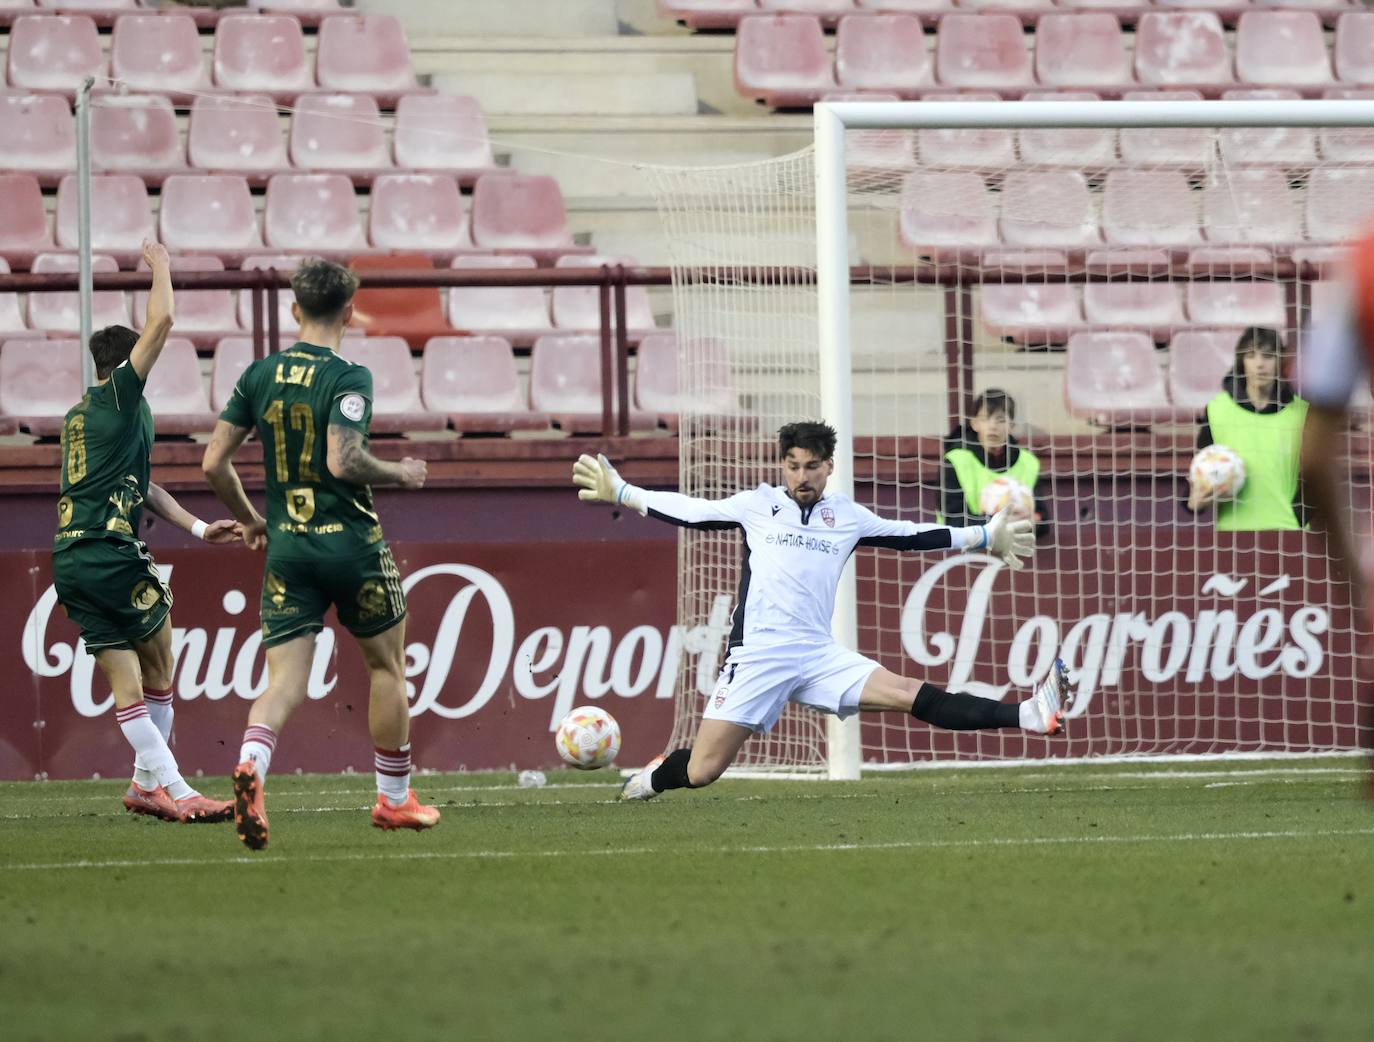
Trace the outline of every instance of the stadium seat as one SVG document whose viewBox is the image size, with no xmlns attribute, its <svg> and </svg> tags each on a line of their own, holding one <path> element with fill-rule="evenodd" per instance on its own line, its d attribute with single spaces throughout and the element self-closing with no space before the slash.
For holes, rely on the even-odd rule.
<svg viewBox="0 0 1374 1042">
<path fill-rule="evenodd" d="M 1084 271 L 1090 275 L 1109 277 L 1124 274 L 1130 274 L 1142 277 L 1165 275 L 1174 276 L 1177 262 L 1171 250 L 1156 248 L 1115 246 L 1105 249 L 1088 251 L 1084 261 Z"/>
<path fill-rule="evenodd" d="M 886 15 L 855 15 L 841 19 L 836 36 L 835 59 L 836 80 L 842 89 L 892 92 L 902 96 L 913 97 L 933 83 L 932 65 L 926 47 L 920 18 L 907 14 Z"/>
<path fill-rule="evenodd" d="M 233 91 L 268 95 L 279 101 L 291 101 L 302 92 L 311 90 L 314 85 L 300 24 L 294 17 L 280 15 L 232 14 L 221 17 L 215 32 L 213 58 L 214 83 L 217 87 Z"/>
<path fill-rule="evenodd" d="M 1070 414 L 1100 424 L 1110 426 L 1166 421 L 1175 418 L 1176 412 L 1168 403 L 1165 383 L 1150 336 L 1142 332 L 1091 331 L 1074 333 L 1068 340 L 1065 370 L 1065 403 Z"/>
<path fill-rule="evenodd" d="M 91 167 L 97 171 L 125 173 L 136 176 L 152 185 L 159 184 L 166 175 L 186 168 L 185 154 L 174 108 L 166 95 L 105 95 L 92 98 L 90 116 Z"/>
<path fill-rule="evenodd" d="M 530 376 L 532 408 L 550 415 L 557 426 L 572 433 L 597 433 L 602 431 L 603 409 L 601 346 L 599 337 L 590 335 L 554 334 L 540 337 L 532 348 Z M 657 426 L 656 417 L 630 409 L 631 430 L 647 430 Z"/>
<path fill-rule="evenodd" d="M 80 299 L 77 291 L 60 291 L 32 292 L 27 295 L 27 324 L 31 329 L 63 333 L 77 333 L 80 329 Z M 99 329 L 112 324 L 129 325 L 128 307 L 124 293 L 117 291 L 97 291 L 92 293 L 92 329 Z M 72 273 L 79 269 L 78 255 L 70 253 L 37 255 L 31 268 L 34 273 Z M 108 255 L 97 254 L 92 256 L 92 273 L 114 272 L 118 270 L 117 262 Z"/>
<path fill-rule="evenodd" d="M 426 173 L 422 174 L 386 174 L 377 177 L 371 189 L 369 232 L 372 245 L 382 249 L 421 253 L 446 261 L 460 251 L 472 249 L 467 215 L 457 181 L 448 174 Z"/>
<path fill-rule="evenodd" d="M 1311 171 L 1305 202 L 1305 218 L 1308 240 L 1317 243 L 1337 243 L 1347 241 L 1374 216 L 1374 170 L 1355 167 L 1320 167 Z"/>
<path fill-rule="evenodd" d="M 168 177 L 162 186 L 159 228 L 162 241 L 169 250 L 210 253 L 224 259 L 238 260 L 247 252 L 260 251 L 264 246 L 257 226 L 257 217 L 247 180 L 241 176 L 188 174 Z"/>
<path fill-rule="evenodd" d="M 142 179 L 132 175 L 91 176 L 91 248 L 113 256 L 121 265 L 132 267 L 141 255 L 142 241 L 154 237 L 154 225 L 147 189 Z M 75 249 L 79 246 L 78 225 L 78 180 L 74 174 L 63 178 L 59 185 L 56 204 L 56 241 L 59 248 Z"/>
<path fill-rule="evenodd" d="M 1012 132 L 1007 128 L 928 128 L 917 131 L 917 145 L 922 165 L 929 167 L 942 167 L 988 169 L 999 169 L 1014 163 L 1014 145 Z M 1001 100 L 995 92 L 971 92 L 963 94 L 934 93 L 925 96 L 928 101 L 976 102 Z"/>
<path fill-rule="evenodd" d="M 53 242 L 38 178 L 28 173 L 14 174 L 0 174 L 0 253 L 15 270 L 27 269 L 37 254 L 53 248 Z"/>
<path fill-rule="evenodd" d="M 505 433 L 510 431 L 546 430 L 550 423 L 549 415 L 531 410 L 517 370 L 511 344 L 500 337 L 490 336 L 461 337 L 445 336 L 432 338 L 424 347 L 421 371 L 421 393 L 425 408 L 433 413 L 446 414 L 453 429 L 463 433 Z"/>
<path fill-rule="evenodd" d="M 739 23 L 734 46 L 734 81 L 739 94 L 776 108 L 809 106 L 827 91 L 836 89 L 831 58 L 827 51 L 820 20 L 811 14 L 746 16 Z"/>
<path fill-rule="evenodd" d="M 1206 240 L 1214 243 L 1251 244 L 1264 246 L 1297 244 L 1303 239 L 1300 194 L 1290 189 L 1286 175 L 1274 169 L 1232 168 L 1223 166 L 1204 187 L 1202 194 L 1202 229 Z"/>
<path fill-rule="evenodd" d="M 956 259 L 999 243 L 993 199 L 979 174 L 966 172 L 921 170 L 904 178 L 900 200 L 899 234 L 902 242 L 922 254 L 938 259 Z"/>
<path fill-rule="evenodd" d="M 82 397 L 81 364 L 81 346 L 78 340 L 56 339 L 49 340 L 13 339 L 0 344 L 0 415 L 17 422 L 36 437 L 57 437 L 61 433 L 65 414 Z"/>
<path fill-rule="evenodd" d="M 980 290 L 979 311 L 983 323 L 989 335 L 1010 340 L 1018 344 L 1039 346 L 1063 344 L 1071 333 L 1084 325 L 1078 287 L 1065 283 L 1028 283 L 985 283 Z"/>
<path fill-rule="evenodd" d="M 1232 65 L 1220 20 L 1214 11 L 1151 11 L 1141 16 L 1135 32 L 1135 73 L 1140 84 L 1150 86 L 1195 88 L 1203 90 L 1214 90 L 1233 84 Z"/>
<path fill-rule="evenodd" d="M 24 322 L 20 307 L 20 299 L 17 293 L 10 292 L 0 292 L 0 339 L 29 335 L 42 335 L 41 333 L 31 334 Z M 12 272 L 4 257 L 0 257 L 0 275 L 7 275 Z"/>
<path fill-rule="evenodd" d="M 213 429 L 216 417 L 211 410 L 195 346 L 192 341 L 180 336 L 169 336 L 156 364 L 150 372 L 145 387 L 145 397 L 153 414 L 155 432 L 159 435 L 187 435 L 198 432 L 207 432 Z"/>
<path fill-rule="evenodd" d="M 663 331 L 645 337 L 638 346 L 633 383 L 634 405 L 639 412 L 657 416 L 659 424 L 676 431 L 684 414 L 691 416 L 699 424 L 709 425 L 713 419 L 728 417 L 737 424 L 742 419 L 736 395 L 733 390 L 728 360 L 723 344 L 717 340 L 709 339 L 698 342 L 688 356 L 694 383 L 701 387 L 697 394 L 690 396 L 682 391 L 679 380 L 679 346 L 676 333 Z"/>
<path fill-rule="evenodd" d="M 251 256 L 244 259 L 241 268 L 246 271 L 274 268 L 280 273 L 289 275 L 294 272 L 300 260 L 300 256 L 277 254 Z M 295 297 L 288 287 L 279 289 L 277 317 L 279 332 L 285 336 L 294 335 L 298 330 L 298 325 L 291 313 L 291 307 Z M 238 316 L 240 325 L 246 330 L 252 331 L 252 293 L 248 290 L 241 290 L 238 295 Z"/>
<path fill-rule="evenodd" d="M 1258 86 L 1323 87 L 1332 83 L 1331 63 L 1319 17 L 1311 11 L 1246 11 L 1239 19 L 1235 36 L 1235 64 L 1237 77 L 1241 82 Z"/>
<path fill-rule="evenodd" d="M 599 288 L 594 286 L 556 286 L 552 293 L 552 312 L 555 329 L 571 331 L 598 331 L 602 325 L 599 300 Z M 643 286 L 626 286 L 626 337 L 632 342 L 636 342 L 648 333 L 657 330 L 647 288 Z M 594 255 L 563 256 L 556 261 L 556 267 L 561 269 L 576 268 L 598 269 L 605 265 L 623 264 L 628 267 L 638 263 L 632 258 Z M 609 318 L 613 329 L 615 324 L 614 301 L 612 297 L 612 312 Z"/>
<path fill-rule="evenodd" d="M 660 15 L 692 30 L 711 29 L 733 29 L 744 15 L 757 14 L 758 8 L 755 0 L 659 0 L 657 7 Z"/>
<path fill-rule="evenodd" d="M 6 169 L 34 174 L 42 184 L 54 185 L 76 166 L 76 151 L 74 121 L 69 103 L 58 95 L 2 94 L 0 98 L 0 141 L 4 141 L 6 153 L 4 164 Z"/>
<path fill-rule="evenodd" d="M 1008 172 L 1001 191 L 1000 235 L 1006 245 L 1040 248 L 1083 249 L 1100 244 L 1097 214 L 1086 178 L 1077 170 L 1022 170 Z"/>
<path fill-rule="evenodd" d="M 473 97 L 447 94 L 429 95 L 411 94 L 401 98 L 396 109 L 394 140 L 395 161 L 398 167 L 424 172 L 443 172 L 456 176 L 463 187 L 470 187 L 478 176 L 496 170 L 485 119 L 478 101 Z"/>
<path fill-rule="evenodd" d="M 588 252 L 575 248 L 568 226 L 564 201 L 556 179 L 545 175 L 490 174 L 479 178 L 474 188 L 471 205 L 471 235 L 476 248 L 518 252 L 545 259 L 570 252 Z"/>
<path fill-rule="evenodd" d="M 455 331 L 445 319 L 440 291 L 437 286 L 381 288 L 363 286 L 354 295 L 352 327 L 363 331 L 370 336 L 403 337 L 416 352 L 432 337 L 450 334 Z M 434 268 L 430 257 L 416 253 L 393 254 L 356 257 L 352 266 L 364 279 L 369 272 L 427 269 Z"/>
<path fill-rule="evenodd" d="M 403 26 L 396 16 L 377 14 L 329 18 L 321 24 L 318 36 L 317 63 L 317 80 L 320 87 L 332 91 L 369 93 L 392 105 L 399 96 L 417 90 L 417 83 Z"/>
<path fill-rule="evenodd" d="M 236 174 L 248 178 L 250 183 L 261 185 L 274 174 L 291 171 L 275 102 L 265 95 L 197 96 L 191 108 L 188 135 L 188 151 L 191 165 L 205 172 Z"/>
<path fill-rule="evenodd" d="M 186 14 L 123 15 L 115 22 L 110 54 L 111 78 L 135 91 L 152 91 L 181 98 L 209 89 L 210 82 L 195 21 Z"/>
<path fill-rule="evenodd" d="M 1106 240 L 1110 243 L 1128 246 L 1175 247 L 1188 246 L 1199 243 L 1201 238 L 1194 199 L 1182 171 L 1117 169 L 1108 173 L 1104 181 L 1102 201 L 1102 222 Z"/>
<path fill-rule="evenodd" d="M 372 375 L 374 392 L 370 430 L 375 434 L 441 430 L 448 426 L 445 414 L 426 412 L 421 400 L 419 382 L 409 345 L 401 337 L 345 337 L 338 352 L 348 360 L 367 367 Z"/>
<path fill-rule="evenodd" d="M 177 335 L 189 337 L 199 348 L 210 348 L 224 336 L 237 333 L 239 329 L 232 292 L 228 289 L 212 290 L 190 290 L 178 289 L 175 294 L 175 331 Z M 170 258 L 173 273 L 190 272 L 218 272 L 224 270 L 224 265 L 218 257 L 180 254 L 172 254 Z M 148 296 L 148 291 L 136 291 L 133 300 L 134 328 L 141 330 L 145 320 Z M 139 270 L 147 270 L 144 262 L 140 261 Z"/>
<path fill-rule="evenodd" d="M 1205 278 L 1231 274 L 1252 274 L 1260 268 L 1267 270 L 1275 263 L 1275 255 L 1270 249 L 1257 246 L 1224 245 L 1196 247 L 1188 251 L 1185 266 L 1189 274 L 1194 277 Z"/>
<path fill-rule="evenodd" d="M 7 71 L 9 86 L 19 90 L 62 92 L 71 98 L 87 76 L 104 77 L 106 64 L 95 22 L 87 16 L 26 15 L 15 19 L 8 36 Z"/>
<path fill-rule="evenodd" d="M 1088 325 L 1142 330 L 1159 342 L 1166 341 L 1175 328 L 1186 324 L 1180 287 L 1172 282 L 1088 282 L 1083 289 L 1084 316 Z"/>
<path fill-rule="evenodd" d="M 1035 37 L 1035 76 L 1041 85 L 1058 88 L 1087 88 L 1099 92 L 1132 86 L 1134 80 L 1120 24 L 1113 13 L 1059 13 L 1043 15 L 1037 23 Z"/>
<path fill-rule="evenodd" d="M 1268 165 L 1305 168 L 1316 164 L 1316 135 L 1311 127 L 1228 128 L 1218 131 L 1222 158 L 1229 164 Z M 1295 100 L 1302 97 L 1296 90 L 1271 89 L 1239 89 L 1223 92 L 1223 100 Z"/>
<path fill-rule="evenodd" d="M 1021 22 L 1015 15 L 1004 13 L 965 14 L 957 13 L 941 18 L 938 26 L 935 64 L 938 81 L 942 87 L 964 90 L 991 90 L 1003 93 L 1016 92 L 1033 85 L 1032 64 Z"/>
<path fill-rule="evenodd" d="M 518 346 L 529 346 L 540 336 L 553 330 L 544 288 L 537 286 L 514 287 L 451 287 L 448 297 L 448 318 L 454 327 L 469 333 L 493 333 Z M 531 270 L 537 267 L 533 257 L 515 255 L 495 256 L 477 255 L 460 255 L 451 262 L 454 269 L 502 268 Z"/>
<path fill-rule="evenodd" d="M 1336 77 L 1341 83 L 1349 85 L 1374 85 L 1374 12 L 1368 11 L 1342 13 L 1337 22 L 1332 55 Z"/>
<path fill-rule="evenodd" d="M 266 245 L 273 248 L 301 252 L 349 254 L 365 251 L 366 246 L 352 183 L 346 176 L 339 174 L 278 174 L 268 181 L 264 214 L 264 233 Z"/>
<path fill-rule="evenodd" d="M 214 351 L 211 373 L 210 400 L 211 408 L 217 413 L 223 410 L 229 399 L 239 378 L 253 360 L 253 343 L 250 336 L 230 336 L 217 341 Z"/>
<path fill-rule="evenodd" d="M 1187 330 L 1175 334 L 1169 345 L 1167 369 L 1167 387 L 1170 400 L 1176 408 L 1202 416 L 1210 400 L 1221 390 L 1222 379 L 1233 367 L 1235 360 L 1235 346 L 1239 335 L 1237 330 Z"/>
<path fill-rule="evenodd" d="M 1374 128 L 1364 127 L 1349 128 L 1323 128 L 1318 131 L 1318 143 L 1322 157 L 1330 163 L 1374 164 Z M 1331 88 L 1324 92 L 1324 99 L 1374 100 L 1374 89 Z"/>
<path fill-rule="evenodd" d="M 915 167 L 915 132 L 911 130 L 852 130 L 845 134 L 845 161 L 851 176 L 882 177 L 896 173 L 905 173 Z M 821 101 L 895 102 L 901 100 L 896 93 L 869 91 L 832 91 L 823 95 Z"/>
<path fill-rule="evenodd" d="M 1283 287 L 1277 283 L 1256 281 L 1230 280 L 1194 281 L 1187 285 L 1185 295 L 1189 320 L 1193 325 L 1238 327 L 1252 325 L 1265 326 L 1282 329 L 1286 324 L 1286 313 Z"/>
<path fill-rule="evenodd" d="M 342 172 L 358 183 L 369 181 L 375 174 L 392 168 L 390 151 L 377 103 L 370 94 L 315 94 L 298 97 L 292 118 L 289 139 L 289 153 L 292 164 L 299 170 Z"/>
<path fill-rule="evenodd" d="M 1211 164 L 1216 157 L 1212 131 L 1207 128 L 1142 128 L 1123 128 L 1118 132 L 1121 159 L 1131 166 L 1173 166 L 1186 169 L 1200 170 Z M 1162 90 L 1158 91 L 1131 91 L 1123 94 L 1123 101 L 1201 101 L 1201 93 L 1190 90 Z"/>
<path fill-rule="evenodd" d="M 1115 165 L 1116 155 L 1115 134 L 1106 128 L 1026 128 L 1019 131 L 1017 137 L 1020 154 L 1024 163 L 1033 166 L 1062 166 L 1088 170 Z M 1097 93 L 1085 91 L 1028 91 L 1022 96 L 1025 101 L 1100 101 Z"/>
</svg>

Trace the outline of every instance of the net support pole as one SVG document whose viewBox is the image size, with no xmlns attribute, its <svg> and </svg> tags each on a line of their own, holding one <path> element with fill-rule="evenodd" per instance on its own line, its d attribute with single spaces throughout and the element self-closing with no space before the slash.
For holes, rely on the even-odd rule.
<svg viewBox="0 0 1374 1042">
<path fill-rule="evenodd" d="M 91 387 L 96 381 L 94 361 L 89 349 L 92 331 L 91 183 L 90 142 L 90 93 L 95 82 L 93 77 L 87 77 L 78 89 L 75 106 L 78 192 L 78 276 L 82 387 Z"/>
<path fill-rule="evenodd" d="M 816 202 L 819 376 L 822 417 L 836 429 L 835 468 L 827 487 L 852 498 L 854 489 L 853 460 L 853 421 L 849 329 L 849 283 L 846 166 L 844 148 L 845 129 L 842 121 L 824 102 L 814 108 L 816 155 Z M 832 716 L 827 723 L 827 769 L 831 780 L 858 780 L 861 767 L 860 725 L 857 715 L 844 722 Z M 845 566 L 836 595 L 831 634 L 842 646 L 852 649 L 857 646 L 857 588 L 853 556 Z"/>
</svg>

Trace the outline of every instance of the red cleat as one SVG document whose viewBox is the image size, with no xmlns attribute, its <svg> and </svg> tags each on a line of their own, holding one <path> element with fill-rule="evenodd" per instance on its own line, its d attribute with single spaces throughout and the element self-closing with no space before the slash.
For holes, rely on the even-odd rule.
<svg viewBox="0 0 1374 1042">
<path fill-rule="evenodd" d="M 263 787 L 252 762 L 243 762 L 234 770 L 232 777 L 234 795 L 233 812 L 238 837 L 250 850 L 263 850 L 268 844 L 268 822 L 263 803 Z"/>
<path fill-rule="evenodd" d="M 175 801 L 182 823 L 199 824 L 221 823 L 232 819 L 234 815 L 234 801 L 217 800 L 197 794 Z"/>
<path fill-rule="evenodd" d="M 414 790 L 409 788 L 406 802 L 400 806 L 395 806 L 383 795 L 379 793 L 371 814 L 372 826 L 386 830 L 401 828 L 408 828 L 418 831 L 433 827 L 440 819 L 441 815 L 437 808 L 420 803 Z"/>
<path fill-rule="evenodd" d="M 168 822 L 178 822 L 182 820 L 177 805 L 161 784 L 150 790 L 143 789 L 132 781 L 122 800 L 124 807 L 132 813 L 152 816 Z"/>
</svg>

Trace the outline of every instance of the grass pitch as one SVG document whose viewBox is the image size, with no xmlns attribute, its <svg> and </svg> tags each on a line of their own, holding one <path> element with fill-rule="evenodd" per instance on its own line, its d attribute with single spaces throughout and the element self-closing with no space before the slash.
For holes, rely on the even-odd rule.
<svg viewBox="0 0 1374 1042">
<path fill-rule="evenodd" d="M 1193 765 L 918 771 L 843 783 L 732 781 L 643 804 L 617 805 L 611 775 L 554 774 L 547 789 L 518 790 L 509 774 L 419 777 L 418 791 L 445 811 L 440 827 L 423 835 L 370 829 L 371 776 L 270 777 L 271 850 L 252 856 L 226 826 L 178 826 L 127 816 L 118 804 L 122 783 L 0 784 L 0 1035 L 8 1041 L 567 1039 L 926 1039 L 947 1041 L 1374 1040 L 1374 806 L 1359 796 L 1362 760 L 1325 759 Z M 205 780 L 204 791 L 227 794 L 227 781 Z"/>
</svg>

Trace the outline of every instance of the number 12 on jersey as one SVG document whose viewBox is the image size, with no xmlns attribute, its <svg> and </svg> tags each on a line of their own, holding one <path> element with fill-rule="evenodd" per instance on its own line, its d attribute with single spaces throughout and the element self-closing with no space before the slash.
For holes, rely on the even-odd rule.
<svg viewBox="0 0 1374 1042">
<path fill-rule="evenodd" d="M 288 410 L 283 401 L 279 399 L 271 402 L 263 414 L 263 419 L 272 426 L 276 477 L 277 481 L 284 483 L 294 480 L 288 468 L 288 462 L 286 421 L 288 417 L 291 429 L 302 433 L 302 441 L 295 480 L 309 482 L 320 482 L 320 477 L 313 466 L 313 455 L 316 437 L 313 412 L 308 403 L 292 403 Z"/>
</svg>

